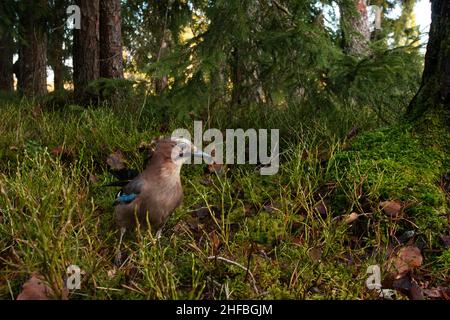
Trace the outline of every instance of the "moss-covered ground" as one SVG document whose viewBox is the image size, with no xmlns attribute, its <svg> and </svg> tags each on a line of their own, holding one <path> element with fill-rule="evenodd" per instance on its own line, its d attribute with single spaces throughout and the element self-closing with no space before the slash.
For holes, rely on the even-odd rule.
<svg viewBox="0 0 450 320">
<path fill-rule="evenodd" d="M 389 257 L 395 249 L 409 243 L 420 247 L 424 260 L 423 265 L 413 271 L 413 278 L 423 287 L 445 286 L 449 281 L 450 251 L 442 240 L 449 232 L 449 193 L 445 175 L 450 169 L 448 128 L 440 122 L 442 113 L 429 114 L 418 122 L 395 124 L 382 128 L 372 121 L 374 116 L 364 110 L 335 110 L 328 117 L 294 114 L 275 113 L 278 120 L 265 118 L 253 126 L 281 128 L 282 152 L 280 171 L 275 176 L 260 176 L 253 166 L 229 166 L 223 174 L 210 173 L 205 166 L 187 166 L 181 171 L 185 195 L 184 203 L 171 217 L 160 240 L 156 241 L 150 232 L 129 232 L 125 239 L 126 258 L 121 268 L 113 265 L 119 233 L 114 223 L 112 202 L 117 189 L 102 187 L 113 180 L 106 163 L 107 156 L 120 149 L 129 167 L 142 169 L 143 159 L 139 146 L 157 136 L 170 134 L 170 130 L 190 123 L 168 118 L 162 128 L 160 120 L 134 106 L 127 109 L 101 107 L 85 109 L 77 106 L 67 106 L 60 110 L 50 110 L 34 102 L 16 101 L 0 105 L 0 297 L 7 300 L 17 297 L 22 285 L 33 272 L 39 272 L 57 290 L 63 287 L 67 265 L 76 264 L 83 270 L 81 289 L 69 293 L 71 299 L 155 299 L 241 298 L 264 299 L 274 298 L 309 299 L 376 299 L 379 295 L 365 286 L 367 266 L 378 264 L 386 278 Z M 381 201 L 395 201 L 401 204 L 401 215 L 394 219 L 386 215 L 380 205 Z M 355 124 L 363 131 L 351 139 L 345 136 Z M 349 224 L 346 219 L 353 211 L 359 217 Z"/>
</svg>

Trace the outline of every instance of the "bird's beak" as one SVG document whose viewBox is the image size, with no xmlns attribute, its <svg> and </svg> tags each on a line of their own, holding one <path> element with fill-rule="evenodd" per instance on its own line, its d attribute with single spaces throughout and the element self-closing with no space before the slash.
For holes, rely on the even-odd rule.
<svg viewBox="0 0 450 320">
<path fill-rule="evenodd" d="M 195 157 L 197 157 L 202 158 L 209 164 L 213 163 L 213 157 L 210 155 L 204 152 L 198 151 L 196 151 L 191 154 Z"/>
</svg>

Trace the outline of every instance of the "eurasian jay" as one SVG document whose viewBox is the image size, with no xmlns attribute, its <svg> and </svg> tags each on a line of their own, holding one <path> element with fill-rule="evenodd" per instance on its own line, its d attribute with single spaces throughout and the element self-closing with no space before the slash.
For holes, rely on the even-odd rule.
<svg viewBox="0 0 450 320">
<path fill-rule="evenodd" d="M 153 231 L 157 231 L 157 237 L 160 236 L 161 230 L 172 212 L 181 204 L 183 197 L 183 193 L 180 176 L 181 166 L 192 157 L 202 157 L 206 160 L 211 161 L 212 157 L 204 152 L 199 151 L 189 140 L 181 138 L 168 138 L 157 141 L 155 149 L 144 171 L 126 185 L 117 195 L 115 202 L 115 210 L 114 215 L 121 232 L 119 244 L 119 262 L 120 260 L 120 248 L 124 234 L 127 228 L 134 228 L 138 224 L 142 227 L 147 227 L 149 223 Z"/>
</svg>

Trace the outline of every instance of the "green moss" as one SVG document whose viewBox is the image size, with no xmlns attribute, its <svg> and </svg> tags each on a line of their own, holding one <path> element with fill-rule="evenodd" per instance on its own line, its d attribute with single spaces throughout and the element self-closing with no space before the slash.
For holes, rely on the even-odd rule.
<svg viewBox="0 0 450 320">
<path fill-rule="evenodd" d="M 367 129 L 365 118 L 348 118 L 348 109 L 344 115 L 322 113 L 323 121 L 311 121 L 300 130 L 293 125 L 284 132 L 299 134 L 297 140 L 283 142 L 280 171 L 274 176 L 260 176 L 253 166 L 231 166 L 224 175 L 205 174 L 205 166 L 186 166 L 182 171 L 184 203 L 170 219 L 157 245 L 149 233 L 128 232 L 122 245 L 128 259 L 120 269 L 113 265 L 119 234 L 114 222 L 112 200 L 117 190 L 100 187 L 113 178 L 107 170 L 106 157 L 111 151 L 122 150 L 130 168 L 142 168 L 142 156 L 137 149 L 140 143 L 169 132 L 159 132 L 160 123 L 143 112 L 142 117 L 131 109 L 98 107 L 85 109 L 74 106 L 36 112 L 33 103 L 8 104 L 0 108 L 0 218 L 0 247 L 6 248 L 0 255 L 0 297 L 7 298 L 17 294 L 31 272 L 37 270 L 50 278 L 60 278 L 68 264 L 77 264 L 86 272 L 81 291 L 71 294 L 71 299 L 197 299 L 202 298 L 225 299 L 283 298 L 300 299 L 377 299 L 365 286 L 367 265 L 383 264 L 386 259 L 385 243 L 392 240 L 388 231 L 412 228 L 408 221 L 390 222 L 378 212 L 368 218 L 361 218 L 349 225 L 329 216 L 345 214 L 347 210 L 359 211 L 358 205 L 376 210 L 380 199 L 397 198 L 408 204 L 407 218 L 416 225 L 417 234 L 438 240 L 445 222 L 441 213 L 448 212 L 448 203 L 437 183 L 441 174 L 450 168 L 447 153 L 448 134 L 434 117 L 413 125 L 405 124 L 368 133 L 355 139 L 350 150 L 340 153 L 339 131 L 345 133 L 355 122 Z M 432 287 L 445 283 L 450 254 L 439 244 L 430 251 L 423 250 L 425 262 L 419 272 L 431 272 Z M 211 208 L 215 218 L 198 219 L 194 210 L 198 206 Z M 321 214 L 315 207 L 321 198 L 327 203 L 327 214 Z M 51 150 L 62 145 L 68 156 L 55 156 Z M 232 262 L 248 267 L 256 279 L 256 291 L 246 270 Z M 355 237 L 355 229 L 367 231 L 364 237 Z M 361 176 L 365 177 L 362 194 L 359 187 Z M 208 259 L 217 255 L 231 261 Z M 166 120 L 172 126 L 178 126 L 178 122 Z M 181 127 L 190 128 L 191 120 Z M 331 179 L 340 183 L 327 184 Z M 264 123 L 264 127 L 277 127 Z"/>
<path fill-rule="evenodd" d="M 379 201 L 391 199 L 401 200 L 406 206 L 407 217 L 418 227 L 418 231 L 429 240 L 436 240 L 437 236 L 446 229 L 447 223 L 445 216 L 449 209 L 449 202 L 444 191 L 439 185 L 440 178 L 446 172 L 450 171 L 450 159 L 448 151 L 450 147 L 450 137 L 448 129 L 444 123 L 445 115 L 443 110 L 438 109 L 425 115 L 420 120 L 413 123 L 406 123 L 366 133 L 356 138 L 351 144 L 351 149 L 338 153 L 333 159 L 337 177 L 341 183 L 342 189 L 338 189 L 334 202 L 335 206 L 347 210 L 356 204 L 342 201 L 349 198 L 343 195 L 355 190 L 355 185 L 363 179 L 363 195 L 372 202 L 372 210 L 375 210 Z"/>
</svg>

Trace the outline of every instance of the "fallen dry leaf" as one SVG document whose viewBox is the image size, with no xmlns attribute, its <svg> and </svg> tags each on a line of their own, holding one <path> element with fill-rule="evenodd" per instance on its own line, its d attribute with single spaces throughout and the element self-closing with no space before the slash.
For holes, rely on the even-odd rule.
<svg viewBox="0 0 450 320">
<path fill-rule="evenodd" d="M 114 170 L 120 170 L 125 169 L 125 160 L 123 155 L 121 151 L 116 151 L 108 156 L 106 161 L 110 168 Z"/>
<path fill-rule="evenodd" d="M 328 209 L 324 201 L 322 199 L 319 203 L 318 202 L 314 208 L 319 214 L 323 215 L 327 215 Z"/>
<path fill-rule="evenodd" d="M 402 210 L 402 206 L 400 202 L 393 200 L 391 201 L 385 201 L 380 203 L 380 206 L 383 211 L 386 215 L 392 219 L 397 219 L 401 217 Z"/>
<path fill-rule="evenodd" d="M 447 249 L 450 248 L 450 236 L 447 236 L 441 235 L 441 237 L 440 237 L 444 245 Z"/>
<path fill-rule="evenodd" d="M 309 254 L 311 258 L 314 262 L 320 262 L 321 260 L 322 253 L 322 249 L 317 247 L 313 247 L 309 252 Z"/>
<path fill-rule="evenodd" d="M 215 252 L 216 251 L 217 251 L 221 244 L 220 240 L 218 236 L 215 231 L 213 231 L 209 233 L 209 239 L 212 246 Z"/>
<path fill-rule="evenodd" d="M 424 300 L 424 298 L 422 289 L 412 277 L 408 274 L 406 274 L 400 278 L 394 279 L 392 283 L 392 287 L 396 290 L 407 296 L 411 300 Z"/>
<path fill-rule="evenodd" d="M 65 148 L 62 144 L 51 149 L 50 152 L 53 156 L 58 157 L 60 157 L 67 160 L 74 156 L 73 150 Z"/>
<path fill-rule="evenodd" d="M 422 291 L 424 295 L 430 298 L 437 299 L 441 299 L 443 298 L 443 294 L 441 289 L 439 288 L 431 288 L 429 289 L 423 289 Z"/>
<path fill-rule="evenodd" d="M 60 156 L 63 152 L 64 151 L 63 146 L 60 145 L 51 149 L 50 153 L 55 156 Z"/>
<path fill-rule="evenodd" d="M 416 282 L 412 282 L 411 288 L 409 291 L 408 296 L 410 300 L 424 300 L 423 291 L 418 285 Z"/>
<path fill-rule="evenodd" d="M 443 298 L 446 300 L 450 300 L 450 290 L 449 288 L 445 288 L 442 290 Z"/>
<path fill-rule="evenodd" d="M 50 300 L 54 295 L 53 291 L 44 281 L 43 276 L 36 273 L 33 273 L 31 278 L 23 284 L 22 288 L 22 292 L 17 296 L 17 300 Z"/>
<path fill-rule="evenodd" d="M 345 220 L 346 223 L 349 224 L 356 220 L 359 216 L 356 212 L 353 212 L 347 216 Z"/>
<path fill-rule="evenodd" d="M 393 265 L 395 270 L 394 270 L 396 274 L 395 279 L 399 279 L 412 270 L 422 265 L 423 259 L 421 254 L 420 249 L 415 246 L 407 246 L 401 248 L 393 259 Z"/>
</svg>

